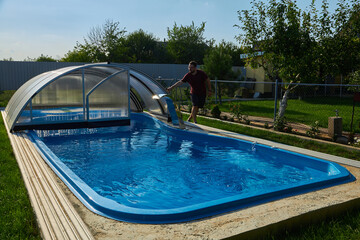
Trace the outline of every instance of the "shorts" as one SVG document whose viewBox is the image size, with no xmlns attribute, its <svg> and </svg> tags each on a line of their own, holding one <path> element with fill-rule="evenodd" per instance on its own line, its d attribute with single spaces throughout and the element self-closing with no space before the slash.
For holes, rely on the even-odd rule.
<svg viewBox="0 0 360 240">
<path fill-rule="evenodd" d="M 206 95 L 203 95 L 191 94 L 191 98 L 193 106 L 196 106 L 200 108 L 203 108 L 205 103 L 206 97 Z"/>
</svg>

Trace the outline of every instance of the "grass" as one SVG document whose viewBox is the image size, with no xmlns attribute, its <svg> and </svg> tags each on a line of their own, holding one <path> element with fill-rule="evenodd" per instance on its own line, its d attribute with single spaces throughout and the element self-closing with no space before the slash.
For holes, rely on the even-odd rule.
<svg viewBox="0 0 360 240">
<path fill-rule="evenodd" d="M 0 91 L 0 107 L 6 107 L 7 104 L 13 94 L 14 94 L 15 90 L 9 90 L 5 91 Z"/>
<path fill-rule="evenodd" d="M 336 116 L 335 110 L 338 110 L 339 114 L 343 119 L 343 130 L 350 131 L 350 127 L 353 104 L 352 98 L 326 97 L 312 97 L 300 100 L 296 99 L 289 99 L 285 115 L 289 122 L 294 122 L 303 123 L 307 125 L 310 125 L 316 121 L 319 121 L 320 126 L 327 128 L 328 122 L 328 117 Z M 260 100 L 258 101 L 244 101 L 238 102 L 235 104 L 240 104 L 244 115 L 255 116 L 267 117 L 273 119 L 274 115 L 274 100 Z M 359 123 L 360 119 L 359 102 L 355 109 L 354 121 L 353 128 L 356 132 L 360 132 Z M 235 103 L 223 102 L 219 107 L 221 111 L 230 112 L 230 106 Z"/>
</svg>

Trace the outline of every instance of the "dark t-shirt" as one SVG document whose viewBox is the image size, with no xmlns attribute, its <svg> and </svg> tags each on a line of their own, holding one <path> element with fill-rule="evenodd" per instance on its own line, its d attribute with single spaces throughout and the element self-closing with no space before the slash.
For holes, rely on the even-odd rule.
<svg viewBox="0 0 360 240">
<path fill-rule="evenodd" d="M 190 93 L 193 94 L 201 95 L 206 96 L 206 81 L 208 77 L 205 72 L 201 70 L 197 70 L 196 74 L 194 75 L 191 73 L 190 72 L 185 75 L 182 80 L 182 82 L 187 82 L 190 84 L 191 88 Z"/>
</svg>

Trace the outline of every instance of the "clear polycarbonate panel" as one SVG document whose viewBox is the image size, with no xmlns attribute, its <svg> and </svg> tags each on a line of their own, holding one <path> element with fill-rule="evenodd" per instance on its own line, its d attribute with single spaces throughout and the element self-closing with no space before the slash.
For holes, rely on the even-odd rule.
<svg viewBox="0 0 360 240">
<path fill-rule="evenodd" d="M 118 74 L 113 75 L 101 83 L 89 96 L 89 120 L 121 119 L 129 118 L 129 90 L 128 71 L 124 71 Z"/>
<path fill-rule="evenodd" d="M 103 68 L 95 67 L 90 67 L 92 68 L 88 68 L 84 69 L 84 74 L 85 86 L 84 84 L 85 90 L 85 95 L 98 84 L 103 80 L 110 76 L 112 73 L 104 70 Z"/>
<path fill-rule="evenodd" d="M 32 102 L 32 123 L 49 122 L 58 122 L 77 121 L 84 120 L 83 86 L 82 81 L 82 70 L 77 70 L 60 77 L 49 84 L 33 97 Z"/>
<path fill-rule="evenodd" d="M 7 115 L 7 123 L 10 129 L 12 129 L 20 116 L 21 116 L 25 106 L 29 106 L 29 102 L 30 102 L 33 95 L 40 89 L 50 81 L 55 78 L 61 75 L 62 71 L 50 71 L 36 76 L 28 81 L 19 88 L 14 94 L 10 100 L 5 111 L 6 111 Z"/>
<path fill-rule="evenodd" d="M 18 124 L 22 124 L 31 122 L 31 113 L 30 102 L 23 110 L 21 114 L 16 123 Z"/>
<path fill-rule="evenodd" d="M 130 86 L 130 92 L 132 93 L 130 99 L 130 107 L 131 111 L 136 112 L 141 112 L 143 110 L 143 106 L 145 105 L 143 100 L 142 99 L 141 95 L 136 91 L 136 89 Z"/>
<path fill-rule="evenodd" d="M 144 75 L 137 72 L 132 72 L 132 75 L 137 78 L 144 82 L 148 88 L 150 88 L 153 93 L 153 94 L 157 95 L 166 93 L 164 88 L 158 83 L 150 78 Z"/>
<path fill-rule="evenodd" d="M 137 91 L 141 97 L 144 103 L 144 108 L 145 110 L 159 114 L 164 114 L 162 110 L 161 106 L 157 100 L 153 98 L 154 94 L 140 81 L 136 78 L 132 76 L 130 76 L 130 85 L 137 90 Z"/>
</svg>

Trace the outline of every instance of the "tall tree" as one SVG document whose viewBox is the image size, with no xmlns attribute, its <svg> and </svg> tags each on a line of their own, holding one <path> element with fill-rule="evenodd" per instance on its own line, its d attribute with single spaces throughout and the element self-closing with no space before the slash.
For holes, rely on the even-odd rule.
<svg viewBox="0 0 360 240">
<path fill-rule="evenodd" d="M 104 62 L 108 61 L 113 62 L 125 62 L 129 59 L 126 52 L 127 50 L 124 46 L 125 36 L 126 30 L 119 27 L 120 23 L 110 20 L 106 20 L 105 24 L 101 26 L 93 27 L 88 34 L 86 39 L 84 37 L 84 43 L 77 43 L 73 51 L 69 52 L 68 53 L 63 60 L 65 61 L 68 59 L 78 59 L 91 60 L 88 62 Z"/>
<path fill-rule="evenodd" d="M 228 79 L 232 74 L 232 68 L 233 64 L 232 55 L 231 57 L 232 50 L 229 45 L 229 44 L 223 41 L 221 43 L 215 46 L 215 47 L 208 51 L 204 58 L 204 64 L 201 68 L 208 74 L 210 78 L 215 79 L 213 78 L 222 79 Z"/>
<path fill-rule="evenodd" d="M 205 22 L 202 22 L 199 27 L 195 26 L 193 21 L 192 24 L 188 26 L 179 26 L 175 23 L 171 30 L 170 28 L 167 29 L 168 37 L 168 41 L 167 48 L 169 53 L 171 54 L 175 61 L 175 63 L 181 64 L 185 64 L 192 60 L 194 60 L 201 64 L 202 64 L 205 53 L 212 41 L 206 41 L 203 35 L 205 30 Z"/>
<path fill-rule="evenodd" d="M 360 69 L 360 4 L 357 0 L 352 0 L 350 4 L 344 0 L 339 0 L 337 9 L 333 17 L 334 21 L 334 38 L 333 36 L 334 47 L 332 50 L 336 55 L 335 61 L 337 62 L 337 66 L 338 72 L 336 73 L 346 76 L 359 69 Z"/>
<path fill-rule="evenodd" d="M 202 68 L 209 76 L 212 79 L 219 79 L 221 80 L 226 79 L 230 79 L 234 77 L 234 74 L 232 70 L 233 63 L 232 54 L 233 52 L 232 45 L 223 41 L 221 43 L 215 46 L 215 47 L 208 51 L 204 58 L 204 64 Z M 217 86 L 217 96 L 219 96 L 221 103 L 221 97 L 224 90 L 230 90 L 227 88 L 223 89 L 219 83 Z"/>
<path fill-rule="evenodd" d="M 317 46 L 314 38 L 312 34 L 312 15 L 306 12 L 302 13 L 297 6 L 295 1 L 287 0 L 270 0 L 267 6 L 261 1 L 254 0 L 251 10 L 246 10 L 238 11 L 239 19 L 242 24 L 237 26 L 244 32 L 237 37 L 249 55 L 248 62 L 254 67 L 263 67 L 269 79 L 274 80 L 278 78 L 291 84 L 294 81 L 308 81 L 313 79 L 317 72 L 312 66 L 314 60 L 314 51 Z M 280 119 L 284 115 L 287 104 L 287 97 L 292 88 L 288 85 L 281 101 L 278 116 Z"/>
<path fill-rule="evenodd" d="M 141 29 L 139 30 L 134 32 L 130 34 L 126 37 L 125 46 L 126 46 L 128 50 L 128 54 L 130 62 L 145 63 L 151 63 L 155 62 L 155 55 L 158 47 L 158 43 L 156 38 L 151 34 L 148 34 Z"/>
</svg>

